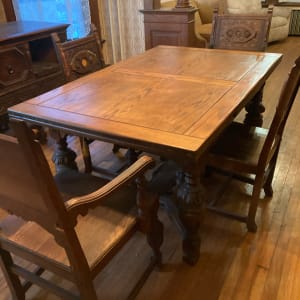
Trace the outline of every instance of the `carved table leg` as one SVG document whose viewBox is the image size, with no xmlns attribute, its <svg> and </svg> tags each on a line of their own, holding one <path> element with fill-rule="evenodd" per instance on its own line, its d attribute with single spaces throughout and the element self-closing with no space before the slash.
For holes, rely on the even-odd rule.
<svg viewBox="0 0 300 300">
<path fill-rule="evenodd" d="M 183 260 L 192 265 L 194 265 L 198 260 L 200 253 L 200 239 L 199 230 L 203 214 L 205 207 L 205 196 L 204 189 L 200 182 L 200 175 L 199 170 L 195 170 L 197 169 L 187 172 L 178 172 L 177 179 L 177 197 L 179 213 L 179 217 L 183 227 L 182 229 L 183 237 Z"/>
<path fill-rule="evenodd" d="M 35 139 L 36 139 L 42 144 L 46 144 L 47 142 L 47 134 L 44 127 L 42 126 L 36 125 L 32 125 L 31 128 L 33 131 L 35 135 Z"/>
<path fill-rule="evenodd" d="M 62 134 L 61 132 L 54 130 L 50 130 L 49 135 L 50 133 L 51 137 L 55 139 L 56 143 L 56 148 L 52 157 L 52 160 L 55 164 L 57 174 L 58 173 L 67 167 L 72 169 L 79 170 L 75 161 L 76 157 L 77 156 L 75 152 L 69 148 L 68 149 L 67 138 L 67 134 Z"/>
<path fill-rule="evenodd" d="M 263 93 L 263 86 L 260 91 L 257 92 L 257 93 L 246 106 L 245 108 L 247 112 L 244 122 L 244 124 L 250 127 L 253 126 L 261 127 L 263 123 L 263 118 L 262 114 L 265 110 L 265 108 L 262 103 Z"/>
<path fill-rule="evenodd" d="M 126 155 L 125 153 L 127 159 L 128 165 L 130 165 L 134 163 L 136 160 L 137 162 L 138 157 L 141 153 L 141 151 L 138 151 L 131 148 L 129 148 L 126 153 Z"/>
</svg>

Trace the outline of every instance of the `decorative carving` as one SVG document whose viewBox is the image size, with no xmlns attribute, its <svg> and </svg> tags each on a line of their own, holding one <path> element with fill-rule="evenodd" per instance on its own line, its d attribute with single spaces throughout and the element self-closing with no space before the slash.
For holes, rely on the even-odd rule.
<svg viewBox="0 0 300 300">
<path fill-rule="evenodd" d="M 200 253 L 199 251 L 201 242 L 199 233 L 199 229 L 201 222 L 205 205 L 205 196 L 204 189 L 200 182 L 200 174 L 183 172 L 177 172 L 177 197 L 179 213 L 179 217 L 181 222 L 183 226 L 182 230 L 183 234 L 183 253 L 184 251 L 183 260 L 190 264 L 194 265 L 198 260 Z"/>
<path fill-rule="evenodd" d="M 70 64 L 73 71 L 77 73 L 82 74 L 91 73 L 96 67 L 96 69 L 100 69 L 102 67 L 96 54 L 93 52 L 89 50 L 82 50 L 77 53 L 73 56 Z"/>
<path fill-rule="evenodd" d="M 230 21 L 226 20 L 228 21 L 222 23 L 220 26 L 220 39 L 219 43 L 225 48 L 229 48 L 236 47 L 243 49 L 243 48 L 248 49 L 255 48 L 258 42 L 258 33 L 260 29 L 261 24 L 254 21 L 256 20 L 246 21 L 248 20 L 240 21 L 234 20 Z M 236 46 L 232 45 L 236 44 Z"/>
<path fill-rule="evenodd" d="M 98 32 L 94 25 L 92 23 L 90 33 L 88 36 L 75 40 L 66 41 L 62 41 L 58 35 L 54 33 L 52 37 L 55 42 L 59 58 L 64 69 L 67 81 L 71 81 L 80 77 L 86 74 L 102 69 L 105 65 L 103 58 L 102 51 L 102 46 Z"/>
<path fill-rule="evenodd" d="M 219 14 L 217 9 L 215 8 L 213 18 L 213 29 L 210 42 L 210 47 L 214 48 L 223 49 L 254 51 L 262 51 L 266 50 L 272 14 L 272 9 L 269 9 L 267 14 L 249 15 L 243 14 Z"/>
<path fill-rule="evenodd" d="M 0 97 L 1 101 L 0 116 L 0 131 L 4 131 L 8 129 L 8 123 L 7 108 L 48 91 L 61 85 L 64 83 L 64 75 L 58 64 L 56 53 L 51 40 L 50 36 L 53 31 L 63 36 L 68 25 L 51 26 L 51 24 L 42 22 L 18 21 L 0 24 L 0 34 L 1 38 L 0 45 Z"/>
<path fill-rule="evenodd" d="M 251 100 L 246 106 L 245 109 L 247 113 L 245 117 L 244 124 L 248 126 L 254 126 L 261 127 L 263 123 L 263 112 L 265 111 L 265 107 L 262 103 L 263 93 L 263 88 L 265 87 L 262 87 Z"/>
<path fill-rule="evenodd" d="M 21 48 L 15 47 L 10 48 L 0 51 L 0 63 L 2 67 L 0 71 L 0 85 L 4 88 L 8 86 L 13 85 L 20 82 L 23 82 L 28 79 L 30 67 L 29 61 L 26 47 L 29 46 L 25 44 Z"/>
<path fill-rule="evenodd" d="M 229 29 L 224 33 L 224 37 L 227 41 L 235 43 L 244 43 L 248 42 L 256 36 L 256 32 L 252 30 L 248 27 L 242 26 L 237 26 Z"/>
<path fill-rule="evenodd" d="M 63 134 L 59 131 L 55 130 L 50 130 L 49 133 L 54 140 L 55 138 L 56 144 L 56 148 L 52 157 L 52 161 L 54 162 L 56 168 L 56 172 L 58 173 L 67 167 L 72 169 L 79 170 L 75 161 L 76 157 L 77 156 L 75 152 L 69 148 L 68 147 L 67 138 L 67 134 Z"/>
</svg>

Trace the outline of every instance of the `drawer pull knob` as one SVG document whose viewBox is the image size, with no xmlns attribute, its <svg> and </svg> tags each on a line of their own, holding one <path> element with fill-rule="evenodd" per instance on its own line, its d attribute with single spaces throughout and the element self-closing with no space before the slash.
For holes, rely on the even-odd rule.
<svg viewBox="0 0 300 300">
<path fill-rule="evenodd" d="M 8 74 L 11 75 L 15 73 L 15 71 L 11 65 L 8 65 L 7 68 Z"/>
</svg>

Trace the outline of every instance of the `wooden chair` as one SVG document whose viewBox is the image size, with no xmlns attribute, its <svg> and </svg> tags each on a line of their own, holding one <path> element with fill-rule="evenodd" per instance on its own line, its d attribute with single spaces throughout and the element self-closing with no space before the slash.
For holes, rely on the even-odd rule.
<svg viewBox="0 0 300 300">
<path fill-rule="evenodd" d="M 269 7 L 267 14 L 250 15 L 242 14 L 219 14 L 217 9 L 215 9 L 213 14 L 212 31 L 210 39 L 210 47 L 218 49 L 240 50 L 253 51 L 265 51 L 267 45 L 273 9 Z"/>
<path fill-rule="evenodd" d="M 0 185 L 0 206 L 10 213 L 23 219 L 23 225 L 16 229 L 12 218 L 18 219 L 10 214 L 7 219 L 1 220 L 0 245 L 0 264 L 14 299 L 25 299 L 25 293 L 32 284 L 36 284 L 43 288 L 47 289 L 63 299 L 97 299 L 96 292 L 92 281 L 100 271 L 137 230 L 144 232 L 153 251 L 155 257 L 150 265 L 159 264 L 161 260 L 160 246 L 162 241 L 162 225 L 157 218 L 158 201 L 156 196 L 146 193 L 144 186 L 145 182 L 143 173 L 154 164 L 152 158 L 145 156 L 141 157 L 136 163 L 110 182 L 104 182 L 103 179 L 69 170 L 59 173 L 54 180 L 39 143 L 33 139 L 32 131 L 23 122 L 13 121 L 11 124 L 18 139 L 0 134 L 0 162 L 1 166 Z M 45 269 L 75 284 L 79 291 L 77 295 L 73 292 L 58 286 L 53 282 L 40 276 Z M 31 266 L 20 264 L 20 257 L 38 266 L 33 272 Z M 138 183 L 138 193 L 134 184 L 128 184 L 136 179 Z M 137 194 L 138 213 L 134 208 Z M 58 191 L 58 187 L 62 189 L 63 195 Z M 26 280 L 21 282 L 20 277 Z"/>
<path fill-rule="evenodd" d="M 283 132 L 288 116 L 299 88 L 300 80 L 300 56 L 296 61 L 283 87 L 275 113 L 269 129 L 254 127 L 250 130 L 243 124 L 234 121 L 219 138 L 208 154 L 207 165 L 213 169 L 220 171 L 224 174 L 229 174 L 234 178 L 253 185 L 253 190 L 250 205 L 247 215 L 242 215 L 231 212 L 225 211 L 219 207 L 210 205 L 208 208 L 220 214 L 246 223 L 249 231 L 255 232 L 257 228 L 255 221 L 255 217 L 262 187 L 266 196 L 271 197 L 273 194 L 272 185 L 272 181 Z"/>
<path fill-rule="evenodd" d="M 66 81 L 69 82 L 96 71 L 104 68 L 108 66 L 104 61 L 102 50 L 102 46 L 103 42 L 95 26 L 91 23 L 91 29 L 89 35 L 79 39 L 67 41 L 61 41 L 60 37 L 54 32 L 52 36 L 60 62 L 64 70 Z M 86 172 L 89 173 L 93 171 L 92 162 L 89 145 L 93 140 L 88 139 L 81 137 L 80 142 Z M 121 148 L 117 145 L 113 145 L 113 152 L 117 152 Z"/>
<path fill-rule="evenodd" d="M 88 74 L 101 69 L 105 67 L 102 51 L 102 42 L 95 26 L 92 23 L 90 33 L 85 37 L 73 40 L 62 41 L 57 33 L 53 33 L 52 36 L 59 60 L 63 68 L 64 72 L 67 82 L 71 81 Z"/>
</svg>

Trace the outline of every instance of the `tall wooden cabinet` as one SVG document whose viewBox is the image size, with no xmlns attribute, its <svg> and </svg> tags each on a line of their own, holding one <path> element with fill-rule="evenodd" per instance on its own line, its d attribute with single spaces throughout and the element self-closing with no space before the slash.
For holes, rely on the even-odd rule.
<svg viewBox="0 0 300 300">
<path fill-rule="evenodd" d="M 63 84 L 65 81 L 64 71 L 58 61 L 57 55 L 50 35 L 55 32 L 59 34 L 63 40 L 66 38 L 66 32 L 67 24 L 59 24 L 40 22 L 9 22 L 0 24 L 0 131 L 7 129 L 7 116 L 6 112 L 8 107 L 43 93 Z"/>
<path fill-rule="evenodd" d="M 186 46 L 193 47 L 205 47 L 207 42 L 195 33 L 195 13 L 198 13 L 198 8 L 193 7 L 188 0 L 177 0 L 173 7 L 161 7 L 161 4 L 159 0 L 144 0 L 144 9 L 140 10 L 144 15 L 145 43 L 145 48 L 148 49 L 160 45 Z"/>
</svg>

